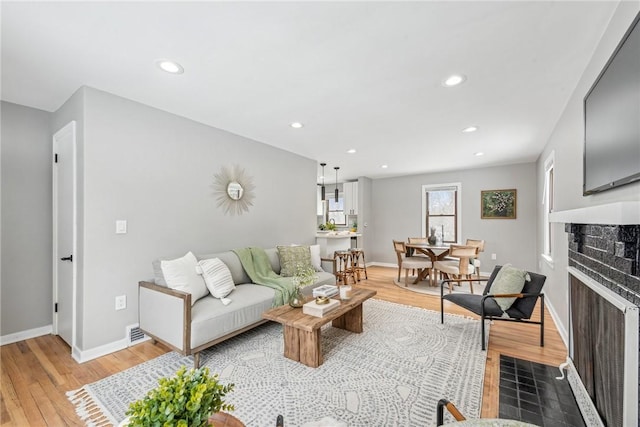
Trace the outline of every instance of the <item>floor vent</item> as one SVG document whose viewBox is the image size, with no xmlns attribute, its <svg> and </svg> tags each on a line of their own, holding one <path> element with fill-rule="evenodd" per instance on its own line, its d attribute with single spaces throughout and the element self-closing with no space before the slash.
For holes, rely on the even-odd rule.
<svg viewBox="0 0 640 427">
<path fill-rule="evenodd" d="M 135 345 L 151 339 L 141 331 L 138 324 L 127 326 L 127 332 L 126 334 L 128 342 L 128 347 Z"/>
</svg>

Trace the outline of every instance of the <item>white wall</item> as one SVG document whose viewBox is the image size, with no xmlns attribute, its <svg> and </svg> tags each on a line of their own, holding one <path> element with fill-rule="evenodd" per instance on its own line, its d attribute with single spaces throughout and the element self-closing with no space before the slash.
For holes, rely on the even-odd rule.
<svg viewBox="0 0 640 427">
<path fill-rule="evenodd" d="M 51 135 L 71 120 L 78 121 L 79 210 L 79 253 L 73 256 L 79 267 L 77 332 L 76 343 L 78 351 L 90 353 L 96 349 L 124 339 L 126 326 L 137 323 L 137 281 L 152 278 L 151 261 L 160 256 L 180 256 L 190 249 L 196 253 L 207 253 L 251 245 L 266 247 L 294 242 L 307 244 L 315 242 L 316 162 L 278 149 L 91 88 L 81 88 L 54 114 L 2 103 L 2 193 L 3 201 L 2 335 L 51 324 L 52 309 L 51 252 Z M 225 216 L 213 197 L 213 177 L 222 167 L 235 164 L 244 168 L 256 186 L 254 204 L 243 216 Z M 124 311 L 114 311 L 114 297 L 126 294 L 128 306 Z M 124 235 L 115 235 L 115 220 L 128 220 L 129 232 Z M 6 264 L 15 259 L 6 255 L 14 253 L 18 260 L 13 267 Z"/>
<path fill-rule="evenodd" d="M 51 197 L 52 175 L 52 148 L 49 124 L 50 113 L 6 102 L 1 102 L 1 216 L 1 276 L 0 283 L 1 303 L 0 336 L 5 336 L 31 330 L 51 327 L 53 314 L 51 277 L 52 271 L 52 204 Z"/>
<path fill-rule="evenodd" d="M 393 250 L 392 239 L 406 241 L 408 237 L 420 236 L 422 232 L 422 185 L 460 182 L 462 186 L 462 198 L 460 211 L 462 216 L 462 242 L 468 238 L 486 240 L 485 252 L 480 255 L 482 263 L 482 271 L 490 272 L 496 264 L 510 263 L 524 269 L 535 271 L 536 263 L 535 231 L 536 217 L 535 196 L 536 190 L 535 163 L 522 164 L 439 173 L 416 175 L 385 179 L 373 180 L 371 188 L 372 212 L 370 223 L 367 232 L 367 260 L 384 263 L 397 264 L 396 255 Z M 517 219 L 481 219 L 480 206 L 481 190 L 506 189 L 517 188 Z M 490 253 L 495 253 L 498 258 L 494 261 L 490 259 Z"/>
<path fill-rule="evenodd" d="M 632 184 L 586 197 L 582 196 L 583 172 L 582 164 L 584 133 L 583 104 L 584 97 L 603 68 L 631 23 L 640 9 L 640 2 L 636 1 L 621 2 L 594 53 L 553 132 L 537 162 L 537 198 L 541 202 L 544 183 L 544 163 L 550 153 L 554 152 L 555 211 L 559 211 L 599 205 L 619 201 L 640 200 L 640 183 Z M 566 269 L 568 262 L 568 243 L 563 224 L 552 224 L 554 236 L 553 242 L 554 260 L 553 267 L 539 257 L 540 271 L 548 277 L 544 289 L 548 303 L 554 312 L 558 326 L 565 339 L 568 326 L 568 282 Z M 538 254 L 542 253 L 543 243 L 542 238 L 543 222 L 542 204 L 537 202 L 538 226 L 537 240 Z"/>
</svg>

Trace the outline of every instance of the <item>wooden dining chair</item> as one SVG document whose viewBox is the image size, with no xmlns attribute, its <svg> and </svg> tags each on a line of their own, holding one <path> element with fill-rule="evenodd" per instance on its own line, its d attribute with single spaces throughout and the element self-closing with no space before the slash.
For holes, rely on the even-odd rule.
<svg viewBox="0 0 640 427">
<path fill-rule="evenodd" d="M 419 243 L 428 244 L 428 238 L 424 237 L 409 237 L 408 240 L 409 243 Z"/>
<path fill-rule="evenodd" d="M 470 260 L 477 256 L 477 246 L 455 245 L 451 245 L 449 253 L 449 256 L 457 259 L 453 260 L 444 260 L 435 262 L 434 269 L 440 272 L 445 280 L 450 278 L 449 285 L 449 293 L 451 293 L 453 285 L 455 279 L 470 279 L 473 272 L 473 268 Z M 470 290 L 473 294 L 473 286 L 472 282 L 469 282 Z"/>
<path fill-rule="evenodd" d="M 428 239 L 425 237 L 408 237 L 407 242 L 408 240 L 408 243 L 428 244 Z M 427 255 L 416 251 L 412 248 L 407 248 L 407 255 L 409 256 L 422 257 L 426 257 L 430 259 Z"/>
<path fill-rule="evenodd" d="M 431 260 L 426 257 L 413 256 L 409 257 L 406 256 L 406 249 L 405 242 L 401 241 L 393 240 L 394 251 L 396 252 L 398 265 L 398 283 L 400 279 L 401 270 L 405 269 L 405 287 L 408 287 L 408 274 L 409 270 L 417 270 L 419 276 L 422 270 L 426 269 L 429 270 L 429 277 L 433 266 Z"/>
<path fill-rule="evenodd" d="M 407 239 L 408 243 L 428 244 L 428 239 L 425 237 L 410 237 Z M 408 248 L 410 252 L 410 256 L 415 256 L 426 257 L 427 255 L 419 253 L 420 252 L 416 253 L 416 251 L 411 252 L 411 248 Z"/>
<path fill-rule="evenodd" d="M 480 276 L 480 270 L 481 262 L 477 255 L 481 252 L 484 252 L 485 242 L 484 240 L 467 239 L 465 245 L 468 246 L 475 246 L 478 248 L 476 257 L 471 259 L 471 263 L 473 266 L 475 275 L 479 280 Z"/>
</svg>

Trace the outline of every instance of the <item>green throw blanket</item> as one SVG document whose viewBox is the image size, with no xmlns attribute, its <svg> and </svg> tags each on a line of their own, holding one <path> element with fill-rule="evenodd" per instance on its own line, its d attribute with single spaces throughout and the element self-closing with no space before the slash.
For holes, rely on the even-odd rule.
<svg viewBox="0 0 640 427">
<path fill-rule="evenodd" d="M 264 249 L 253 247 L 247 247 L 233 250 L 239 258 L 243 267 L 253 283 L 269 287 L 275 290 L 275 294 L 273 302 L 274 307 L 283 305 L 289 302 L 296 289 L 291 277 L 282 277 L 274 272 L 269 259 Z"/>
</svg>

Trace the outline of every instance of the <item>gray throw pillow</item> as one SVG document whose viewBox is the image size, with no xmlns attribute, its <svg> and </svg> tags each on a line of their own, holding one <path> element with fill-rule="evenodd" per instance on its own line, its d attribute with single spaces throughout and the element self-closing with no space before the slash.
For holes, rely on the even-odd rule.
<svg viewBox="0 0 640 427">
<path fill-rule="evenodd" d="M 505 264 L 498 272 L 490 288 L 489 295 L 504 294 L 515 294 L 521 292 L 525 284 L 525 282 L 530 280 L 529 274 L 525 271 L 511 266 L 511 264 Z M 511 307 L 517 298 L 513 297 L 507 298 L 495 298 L 495 300 L 502 310 L 505 311 Z"/>
</svg>

